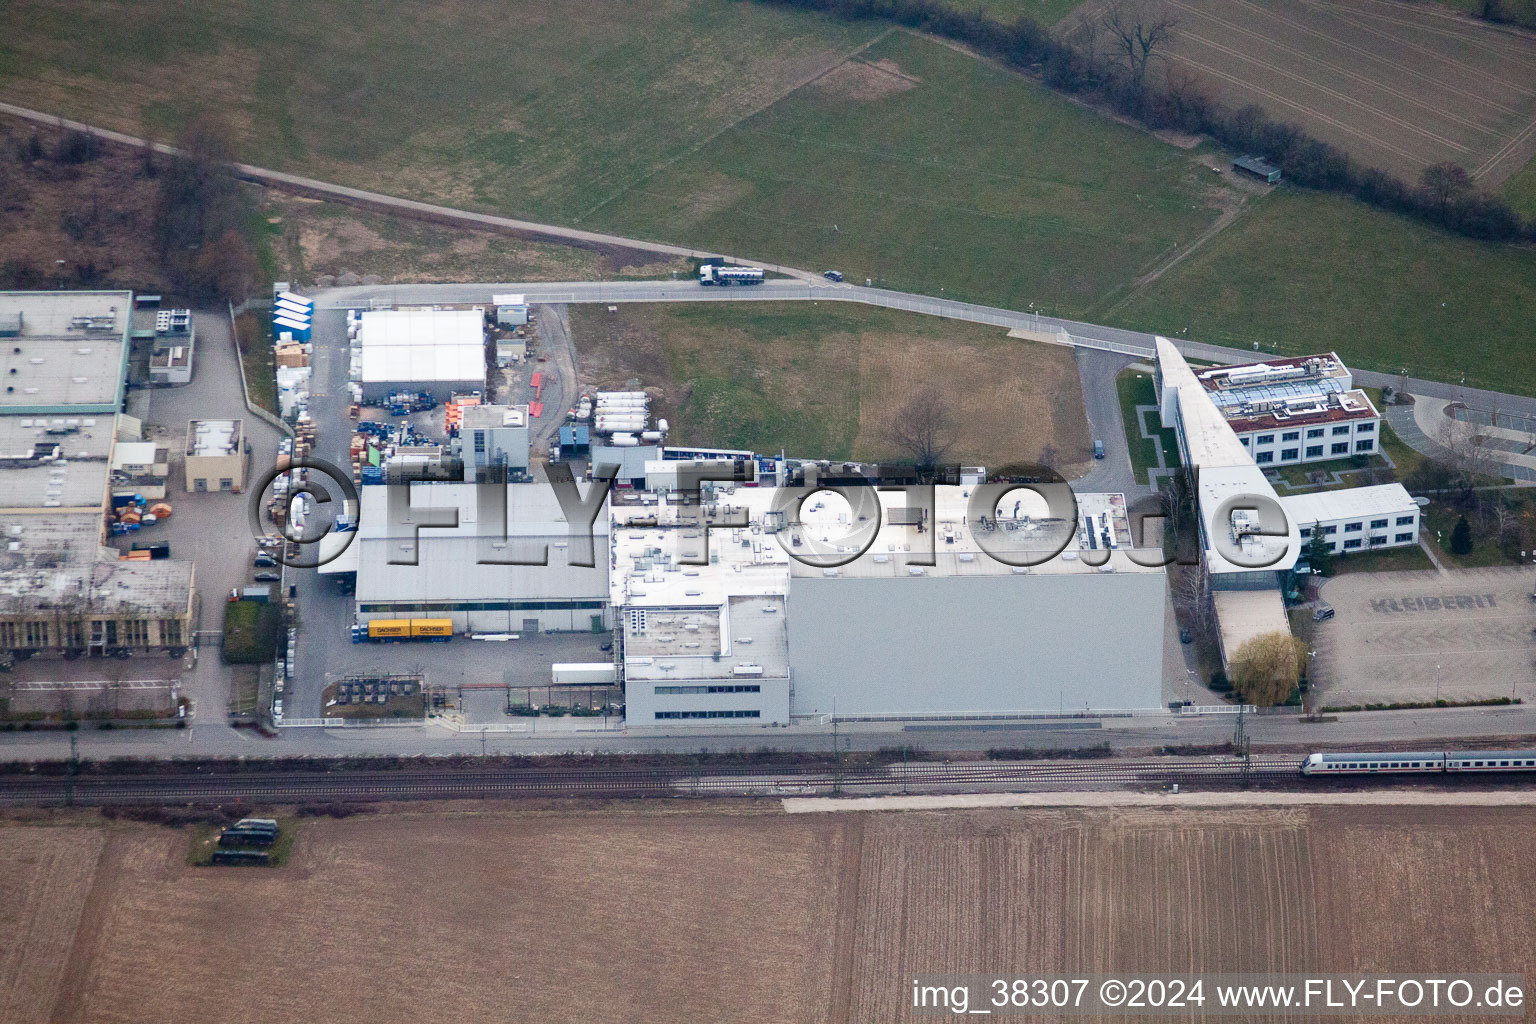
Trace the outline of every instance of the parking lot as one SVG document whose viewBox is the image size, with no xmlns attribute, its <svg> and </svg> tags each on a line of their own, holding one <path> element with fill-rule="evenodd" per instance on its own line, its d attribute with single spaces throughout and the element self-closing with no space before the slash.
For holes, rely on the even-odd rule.
<svg viewBox="0 0 1536 1024">
<path fill-rule="evenodd" d="M 1328 580 L 1321 588 L 1322 599 L 1337 610 L 1334 618 L 1315 627 L 1314 648 L 1317 652 L 1314 675 L 1321 683 L 1321 705 L 1445 700 L 1456 701 L 1505 697 L 1536 698 L 1536 604 L 1531 598 L 1532 571 L 1510 568 L 1345 575 Z"/>
</svg>

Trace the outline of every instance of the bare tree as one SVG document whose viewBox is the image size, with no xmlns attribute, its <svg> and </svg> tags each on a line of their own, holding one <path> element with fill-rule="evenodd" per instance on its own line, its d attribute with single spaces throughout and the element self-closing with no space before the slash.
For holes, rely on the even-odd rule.
<svg viewBox="0 0 1536 1024">
<path fill-rule="evenodd" d="M 1426 167 L 1421 174 L 1420 185 L 1429 195 L 1443 216 L 1452 200 L 1472 190 L 1474 182 L 1467 170 L 1456 162 L 1446 161 Z"/>
<path fill-rule="evenodd" d="M 1476 487 L 1482 478 L 1498 476 L 1500 463 L 1497 449 L 1493 446 L 1491 434 L 1483 427 L 1468 420 L 1447 416 L 1442 420 L 1435 437 L 1449 452 L 1448 464 L 1453 476 L 1453 482 L 1460 499 L 1470 507 L 1478 502 Z"/>
<path fill-rule="evenodd" d="M 1175 607 L 1192 633 L 1203 641 L 1211 636 L 1215 623 L 1214 609 L 1208 573 L 1203 564 L 1171 566 L 1170 584 Z"/>
<path fill-rule="evenodd" d="M 1492 530 L 1500 547 L 1507 552 L 1515 550 L 1521 525 L 1519 516 L 1506 504 L 1502 496 L 1498 496 L 1488 507 Z"/>
<path fill-rule="evenodd" d="M 952 418 L 938 390 L 931 385 L 915 394 L 893 419 L 888 430 L 888 441 L 904 455 L 910 458 L 919 469 L 931 469 L 938 465 L 954 447 Z"/>
<path fill-rule="evenodd" d="M 1107 0 L 1102 19 L 1112 45 L 1118 54 L 1125 58 L 1132 83 L 1137 92 L 1141 91 L 1146 71 L 1161 45 L 1166 42 L 1176 29 L 1178 23 L 1161 0 Z"/>
</svg>

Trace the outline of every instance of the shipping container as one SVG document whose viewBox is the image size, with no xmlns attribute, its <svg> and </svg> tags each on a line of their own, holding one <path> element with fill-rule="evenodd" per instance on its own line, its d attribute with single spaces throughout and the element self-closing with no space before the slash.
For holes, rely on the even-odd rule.
<svg viewBox="0 0 1536 1024">
<path fill-rule="evenodd" d="M 373 620 L 368 623 L 368 635 L 370 639 L 408 638 L 411 634 L 411 620 Z"/>
<path fill-rule="evenodd" d="M 409 624 L 412 639 L 449 639 L 453 634 L 453 619 L 412 619 Z"/>
</svg>

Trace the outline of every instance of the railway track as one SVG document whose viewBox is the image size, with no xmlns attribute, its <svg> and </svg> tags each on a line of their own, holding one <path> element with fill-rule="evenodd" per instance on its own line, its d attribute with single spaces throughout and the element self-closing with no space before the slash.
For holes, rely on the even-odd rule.
<svg viewBox="0 0 1536 1024">
<path fill-rule="evenodd" d="M 694 769 L 684 766 L 649 767 L 463 768 L 312 772 L 184 773 L 161 775 L 0 776 L 0 805 L 210 804 L 238 801 L 256 803 L 349 802 L 389 800 L 600 796 L 631 797 L 691 795 L 825 795 L 854 792 L 949 791 L 993 787 L 1138 785 L 1290 777 L 1300 770 L 1297 759 L 1204 758 L 1074 762 L 982 762 L 790 767 L 723 766 Z"/>
</svg>

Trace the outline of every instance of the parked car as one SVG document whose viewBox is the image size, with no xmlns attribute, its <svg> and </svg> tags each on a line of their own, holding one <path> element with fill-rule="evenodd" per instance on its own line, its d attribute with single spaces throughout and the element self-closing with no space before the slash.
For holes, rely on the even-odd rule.
<svg viewBox="0 0 1536 1024">
<path fill-rule="evenodd" d="M 1313 618 L 1313 622 L 1322 622 L 1334 617 L 1335 613 L 1335 609 L 1330 606 L 1324 605 L 1319 607 L 1314 611 Z"/>
<path fill-rule="evenodd" d="M 255 574 L 254 579 L 258 582 L 276 582 L 280 581 L 281 577 L 280 573 L 270 572 L 262 572 Z"/>
<path fill-rule="evenodd" d="M 1102 440 L 1095 439 L 1093 443 L 1093 451 L 1095 460 L 1101 460 L 1105 458 L 1105 450 Z"/>
<path fill-rule="evenodd" d="M 823 272 L 823 276 L 827 279 L 836 282 L 841 282 L 844 280 L 844 276 L 840 271 L 834 270 L 828 270 Z"/>
<path fill-rule="evenodd" d="M 1179 639 L 1182 644 L 1192 644 L 1193 638 L 1191 631 L 1186 628 L 1179 628 Z"/>
<path fill-rule="evenodd" d="M 276 560 L 270 554 L 264 553 L 260 553 L 253 559 L 253 566 L 262 568 L 269 567 L 275 567 L 277 564 Z"/>
</svg>

